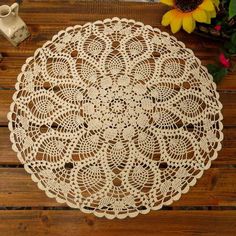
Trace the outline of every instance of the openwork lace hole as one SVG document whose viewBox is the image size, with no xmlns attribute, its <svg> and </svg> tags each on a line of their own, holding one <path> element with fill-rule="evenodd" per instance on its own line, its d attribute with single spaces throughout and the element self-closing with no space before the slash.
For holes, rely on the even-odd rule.
<svg viewBox="0 0 236 236">
<path fill-rule="evenodd" d="M 161 168 L 159 169 L 166 169 L 168 167 L 168 163 L 164 162 L 161 162 L 159 167 Z"/>
<path fill-rule="evenodd" d="M 53 87 L 53 92 L 58 93 L 56 92 L 60 91 L 60 87 L 56 85 L 56 86 Z"/>
<path fill-rule="evenodd" d="M 71 52 L 71 57 L 75 58 L 76 57 L 78 56 L 78 52 L 79 51 L 75 50 Z"/>
<path fill-rule="evenodd" d="M 113 184 L 117 187 L 121 186 L 122 185 L 122 181 L 118 178 L 116 178 L 113 180 Z"/>
<path fill-rule="evenodd" d="M 41 125 L 43 126 L 40 126 L 40 132 L 43 133 L 47 133 L 48 129 L 49 128 L 45 125 Z"/>
<path fill-rule="evenodd" d="M 74 165 L 72 162 L 67 162 L 67 164 L 66 162 L 64 166 L 65 168 L 65 169 L 69 170 L 73 169 Z"/>
<path fill-rule="evenodd" d="M 158 51 L 154 51 L 152 54 L 152 56 L 155 58 L 153 59 L 158 59 L 161 55 Z"/>
<path fill-rule="evenodd" d="M 48 90 L 50 87 L 50 83 L 51 82 L 45 81 L 43 85 L 44 89 Z"/>
<path fill-rule="evenodd" d="M 115 42 L 112 42 L 112 46 L 113 48 L 117 48 L 120 44 L 121 43 L 117 41 L 113 41 Z"/>
<path fill-rule="evenodd" d="M 184 81 L 183 86 L 185 89 L 190 89 L 191 86 L 189 82 L 185 82 Z"/>
</svg>

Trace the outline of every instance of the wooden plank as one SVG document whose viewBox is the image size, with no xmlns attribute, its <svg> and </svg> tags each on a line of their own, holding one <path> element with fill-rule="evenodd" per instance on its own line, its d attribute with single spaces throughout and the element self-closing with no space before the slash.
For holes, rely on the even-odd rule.
<svg viewBox="0 0 236 236">
<path fill-rule="evenodd" d="M 75 24 L 67 25 L 62 24 L 48 25 L 37 25 L 32 23 L 28 25 L 32 36 L 22 43 L 19 47 L 15 48 L 10 45 L 8 41 L 2 40 L 0 47 L 0 49 L 3 54 L 3 56 L 7 56 L 22 57 L 32 56 L 34 52 L 37 48 L 42 46 L 47 40 L 51 40 L 51 38 L 61 30 L 64 30 L 68 26 L 72 26 Z M 186 45 L 186 47 L 191 48 L 198 57 L 202 60 L 208 62 L 212 58 L 216 57 L 218 52 L 217 48 L 218 48 L 219 44 L 217 43 L 212 44 L 212 43 L 208 38 L 203 42 L 201 37 L 196 35 L 186 35 L 186 33 L 182 31 L 175 35 L 179 39 L 177 40 L 183 41 Z M 170 32 L 168 28 L 163 28 L 160 24 L 152 24 L 153 27 L 157 27 L 164 31 Z M 85 21 L 80 21 L 76 24 L 82 24 L 88 23 Z"/>
<path fill-rule="evenodd" d="M 7 113 L 8 113 L 10 109 L 10 105 L 12 101 L 12 98 L 14 91 L 10 90 L 12 91 L 6 90 L 0 90 L 0 126 L 7 126 L 8 121 L 7 118 Z"/>
<path fill-rule="evenodd" d="M 0 235 L 6 236 L 17 235 L 65 235 L 69 234 L 82 235 L 101 235 L 105 236 L 110 235 L 118 236 L 123 235 L 184 235 L 235 235 L 236 229 L 236 211 L 225 210 L 221 211 L 183 211 L 177 210 L 152 212 L 147 215 L 141 215 L 133 219 L 109 221 L 103 218 L 97 218 L 92 215 L 84 214 L 79 211 L 66 209 L 64 210 L 0 210 Z M 12 47 L 7 41 L 0 38 L 0 52 L 3 52 L 4 59 L 0 64 L 0 88 L 13 88 L 21 66 L 28 56 L 32 56 L 34 51 L 60 30 L 72 25 L 84 23 L 115 16 L 130 18 L 137 20 L 169 32 L 169 28 L 164 28 L 160 25 L 161 17 L 168 7 L 158 4 L 124 3 L 91 3 L 72 0 L 66 1 L 51 0 L 46 2 L 31 0 L 24 0 L 20 10 L 20 14 L 29 26 L 32 36 L 17 48 Z M 226 93 L 222 90 L 236 90 L 235 75 L 231 74 L 218 87 L 224 107 L 225 140 L 223 142 L 223 149 L 220 153 L 219 158 L 213 162 L 214 167 L 207 171 L 194 187 L 178 201 L 173 204 L 174 209 L 185 207 L 201 206 L 236 207 L 236 171 L 235 167 L 236 141 L 236 125 L 236 93 Z M 59 204 L 53 199 L 48 198 L 43 191 L 39 190 L 26 172 L 21 168 L 0 168 L 0 207 L 54 207 L 65 206 L 65 204 Z M 180 40 L 185 42 L 186 46 L 192 49 L 205 65 L 217 58 L 219 44 L 209 40 L 202 40 L 201 37 L 181 32 L 175 35 Z M 0 127 L 0 165 L 14 165 L 19 163 L 9 141 L 9 132 L 6 127 Z M 12 95 L 14 91 L 8 91 L 0 90 L 0 125 L 7 126 L 6 114 L 9 110 Z M 0 0 L 0 5 L 5 4 L 5 0 Z M 12 4 L 15 0 L 9 0 Z"/>
<path fill-rule="evenodd" d="M 72 26 L 76 24 L 83 24 L 105 18 L 110 18 L 117 16 L 121 18 L 125 17 L 134 19 L 161 29 L 170 33 L 169 28 L 161 26 L 161 19 L 163 14 L 169 8 L 162 4 L 156 3 L 149 4 L 141 3 L 122 2 L 122 3 L 117 2 L 111 4 L 107 2 L 97 2 L 92 4 L 87 2 L 73 2 L 73 4 L 64 4 L 63 2 L 59 2 L 48 3 L 47 12 L 45 14 L 45 5 L 41 2 L 24 1 L 24 3 L 21 7 L 21 15 L 29 27 L 31 32 L 31 37 L 17 48 L 12 47 L 9 42 L 3 40 L 0 46 L 0 50 L 4 56 L 31 56 L 36 49 L 41 46 L 55 34 L 60 30 L 64 29 L 69 26 Z M 182 31 L 175 35 L 178 39 L 186 43 L 186 46 L 192 48 L 202 60 L 212 58 L 208 55 L 216 55 L 219 44 L 207 39 L 203 41 L 201 37 L 196 35 L 190 35 Z"/>
<path fill-rule="evenodd" d="M 223 104 L 223 108 L 222 113 L 223 111 L 224 120 L 223 122 L 225 126 L 236 126 L 236 108 L 235 110 L 236 104 L 236 93 L 234 92 L 220 92 L 220 100 Z M 0 109 L 1 107 L 0 114 L 0 125 L 2 126 L 6 126 L 8 122 L 7 118 L 7 114 L 9 111 L 10 104 L 12 103 L 12 96 L 14 92 L 14 90 L 0 90 Z"/>
<path fill-rule="evenodd" d="M 222 143 L 223 148 L 222 149 L 219 153 L 219 155 L 217 159 L 212 162 L 213 167 L 223 167 L 229 165 L 236 165 L 236 157 L 235 159 L 236 153 L 236 127 L 225 127 L 224 131 L 224 139 Z M 0 127 L 0 165 L 16 165 L 20 164 L 15 152 L 12 150 L 9 135 L 10 137 L 10 132 L 7 127 Z"/>
<path fill-rule="evenodd" d="M 133 18 L 137 20 L 145 20 L 144 24 L 153 24 L 161 19 L 162 14 L 157 14 L 164 11 L 169 8 L 165 6 L 158 3 L 145 3 L 123 2 L 114 2 L 110 3 L 109 1 L 105 2 L 98 1 L 96 2 L 90 3 L 86 1 L 83 2 L 79 1 L 68 1 L 65 3 L 64 1 L 48 2 L 46 7 L 47 11 L 45 11 L 45 1 L 38 1 L 36 2 L 24 0 L 24 1 L 20 8 L 20 14 L 26 23 L 37 24 L 62 24 L 66 26 L 82 22 L 95 21 L 99 19 L 109 18 L 116 16 L 124 18 Z M 52 15 L 58 16 L 54 18 L 50 18 L 51 14 Z M 4 5 L 4 0 L 1 0 L 0 3 Z M 35 17 L 30 17 L 33 15 Z"/>
<path fill-rule="evenodd" d="M 63 211 L 59 210 L 55 211 L 31 210 L 32 211 L 22 210 L 0 211 L 0 230 L 2 236 L 19 236 L 58 235 L 56 236 L 73 235 L 86 236 L 90 235 L 103 236 L 118 236 L 122 235 L 137 236 L 166 235 L 164 236 L 175 235 L 179 235 L 184 236 L 189 235 L 193 235 L 197 236 L 202 235 L 206 236 L 219 235 L 219 236 L 226 235 L 228 236 L 235 235 L 236 227 L 236 215 L 234 211 L 161 211 L 153 212 L 146 215 L 140 215 L 135 218 L 128 218 L 124 220 L 113 220 L 111 221 L 104 218 L 98 218 L 92 215 L 84 214 L 79 211 Z"/>
<path fill-rule="evenodd" d="M 236 206 L 236 168 L 211 168 L 204 173 L 203 177 L 200 178 L 195 186 L 186 194 L 182 195 L 181 199 L 173 203 L 171 206 Z M 65 204 L 59 204 L 53 199 L 48 198 L 43 191 L 39 190 L 36 185 L 31 179 L 29 174 L 22 168 L 0 168 L 0 207 L 17 207 L 24 206 L 28 207 L 45 206 L 65 206 Z"/>
<path fill-rule="evenodd" d="M 91 4 L 84 2 L 77 2 L 73 1 L 66 4 L 55 1 L 48 3 L 47 15 L 45 12 L 45 6 L 43 2 L 28 1 L 24 1 L 21 7 L 21 14 L 25 21 L 28 23 L 32 36 L 17 48 L 12 47 L 6 40 L 1 41 L 0 50 L 5 57 L 0 66 L 0 87 L 7 88 L 13 88 L 18 73 L 26 58 L 33 55 L 34 51 L 44 43 L 60 30 L 68 26 L 76 24 L 83 24 L 89 21 L 111 17 L 115 16 L 131 18 L 142 21 L 146 24 L 150 24 L 163 30 L 170 32 L 168 28 L 162 27 L 160 23 L 162 15 L 166 11 L 167 7 L 157 3 L 153 4 L 135 3 L 112 3 L 112 4 L 101 2 Z M 194 35 L 189 35 L 184 32 L 181 32 L 175 35 L 178 39 L 186 43 L 186 46 L 192 49 L 201 60 L 203 64 L 206 64 L 214 61 L 218 53 L 218 49 L 219 43 L 212 42 L 212 40 L 207 39 L 203 41 L 201 37 Z M 235 76 L 236 75 L 230 74 L 224 82 L 219 85 L 220 90 L 230 89 L 231 90 L 236 89 Z"/>
<path fill-rule="evenodd" d="M 48 206 L 46 207 L 53 206 L 65 206 L 65 204 L 61 204 L 57 203 L 55 199 L 52 199 L 46 196 L 44 192 L 38 189 L 37 185 L 31 180 L 30 175 L 26 173 L 24 169 L 20 168 L 0 168 L 0 207 L 13 206 L 17 207 L 24 206 L 39 207 Z"/>
</svg>

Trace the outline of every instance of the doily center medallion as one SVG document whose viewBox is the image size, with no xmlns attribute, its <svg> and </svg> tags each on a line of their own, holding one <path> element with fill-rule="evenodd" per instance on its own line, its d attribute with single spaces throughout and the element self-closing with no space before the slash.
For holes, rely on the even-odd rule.
<svg viewBox="0 0 236 236">
<path fill-rule="evenodd" d="M 206 69 L 190 50 L 172 36 L 133 20 L 113 18 L 68 28 L 60 32 L 36 51 L 33 57 L 28 58 L 19 76 L 10 112 L 8 116 L 11 141 L 19 159 L 40 189 L 44 190 L 49 197 L 55 197 L 58 202 L 66 202 L 69 206 L 80 209 L 84 212 L 93 213 L 97 216 L 105 216 L 110 219 L 117 218 L 133 217 L 140 213 L 144 214 L 170 204 L 188 191 L 216 157 L 221 147 L 222 135 L 221 111 L 222 107 L 216 87 Z"/>
</svg>

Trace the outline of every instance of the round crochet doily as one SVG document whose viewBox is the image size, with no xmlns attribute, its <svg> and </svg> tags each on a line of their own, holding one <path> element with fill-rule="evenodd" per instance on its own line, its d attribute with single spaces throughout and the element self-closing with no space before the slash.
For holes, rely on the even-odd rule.
<svg viewBox="0 0 236 236">
<path fill-rule="evenodd" d="M 168 205 L 180 198 L 181 193 L 186 193 L 216 157 L 221 147 L 222 134 L 221 111 L 222 106 L 212 78 L 191 51 L 173 37 L 149 26 L 132 20 L 113 18 L 86 24 L 82 26 L 77 25 L 60 32 L 35 52 L 34 57 L 28 58 L 18 79 L 11 109 L 8 115 L 13 147 L 19 159 L 40 189 L 44 190 L 49 197 L 55 197 L 57 201 L 86 212 L 91 212 L 98 216 L 105 216 L 111 219 L 115 217 L 122 218 L 159 209 L 164 205 Z"/>
</svg>

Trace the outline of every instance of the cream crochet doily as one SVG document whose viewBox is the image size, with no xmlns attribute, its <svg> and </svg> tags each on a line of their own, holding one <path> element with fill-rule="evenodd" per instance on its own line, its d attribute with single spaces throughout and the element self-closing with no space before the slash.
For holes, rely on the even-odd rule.
<svg viewBox="0 0 236 236">
<path fill-rule="evenodd" d="M 57 201 L 86 212 L 91 212 L 98 216 L 125 218 L 158 209 L 180 198 L 181 193 L 185 193 L 194 185 L 205 169 L 209 168 L 221 147 L 222 133 L 222 124 L 221 105 L 216 87 L 206 69 L 194 55 L 184 44 L 168 34 L 133 20 L 113 18 L 86 24 L 82 26 L 77 25 L 60 32 L 35 52 L 34 57 L 28 58 L 18 79 L 11 109 L 8 115 L 13 147 L 19 159 L 40 189 L 44 190 L 49 197 L 55 197 Z"/>
</svg>

